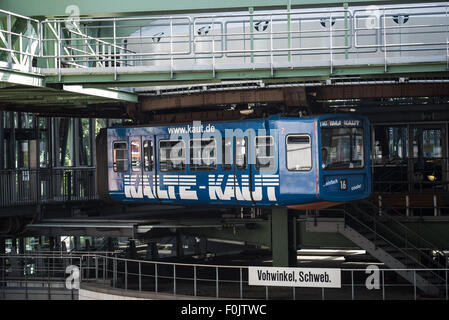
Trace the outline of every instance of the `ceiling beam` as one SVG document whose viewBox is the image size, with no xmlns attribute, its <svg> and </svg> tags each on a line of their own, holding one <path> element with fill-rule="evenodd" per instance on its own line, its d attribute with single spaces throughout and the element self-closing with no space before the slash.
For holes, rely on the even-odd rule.
<svg viewBox="0 0 449 320">
<path fill-rule="evenodd" d="M 141 111 L 146 112 L 162 110 L 197 107 L 207 107 L 221 105 L 243 104 L 254 103 L 282 103 L 288 106 L 307 106 L 306 93 L 304 86 L 294 88 L 257 89 L 249 90 L 245 90 L 205 92 L 196 94 L 167 96 L 161 97 L 150 97 L 142 98 L 142 106 Z"/>
<path fill-rule="evenodd" d="M 449 83 L 403 83 L 401 84 L 391 84 L 369 85 L 348 85 L 322 86 L 309 89 L 309 95 L 313 95 L 316 100 L 347 99 L 387 98 L 406 97 L 424 97 L 449 96 Z"/>
</svg>

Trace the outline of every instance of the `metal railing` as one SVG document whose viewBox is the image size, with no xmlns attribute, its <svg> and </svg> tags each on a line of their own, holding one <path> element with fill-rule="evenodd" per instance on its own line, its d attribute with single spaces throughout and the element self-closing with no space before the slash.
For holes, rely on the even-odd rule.
<svg viewBox="0 0 449 320">
<path fill-rule="evenodd" d="M 6 28 L 0 29 L 0 35 L 4 34 L 8 37 L 17 36 L 37 43 L 34 48 L 15 50 L 10 41 L 3 36 L 5 46 L 1 50 L 11 54 L 9 60 L 14 59 L 15 54 L 41 58 L 47 63 L 45 68 L 56 69 L 60 76 L 65 69 L 106 69 L 114 74 L 135 67 L 158 71 L 168 69 L 173 73 L 175 69 L 196 70 L 211 70 L 214 75 L 217 68 L 247 68 L 248 64 L 268 66 L 274 74 L 275 68 L 326 66 L 333 70 L 334 65 L 348 65 L 348 60 L 367 61 L 359 63 L 382 65 L 387 69 L 389 65 L 397 63 L 441 62 L 449 64 L 449 25 L 447 4 L 377 7 L 370 6 L 353 10 L 340 8 L 276 11 L 206 15 L 148 17 L 56 19 L 39 22 L 25 17 L 15 16 L 26 20 L 32 27 L 37 36 L 31 36 L 29 30 L 13 33 L 10 19 L 14 14 L 5 12 L 10 22 Z"/>
<path fill-rule="evenodd" d="M 377 247 L 377 241 L 382 240 L 389 246 L 397 250 L 403 254 L 406 259 L 405 264 L 410 263 L 422 269 L 429 268 L 434 268 L 438 269 L 446 267 L 446 262 L 443 266 L 439 261 L 434 260 L 430 253 L 438 247 L 423 238 L 417 233 L 406 226 L 393 217 L 383 212 L 382 216 L 378 216 L 374 205 L 370 204 L 371 209 L 374 209 L 374 215 L 372 211 L 367 211 L 354 204 L 351 206 L 356 209 L 357 213 L 356 215 L 345 210 L 344 214 L 345 224 L 351 225 L 351 223 L 357 225 L 356 230 L 368 230 L 374 237 L 374 243 Z M 442 280 L 438 274 L 433 275 Z M 390 224 L 383 223 L 387 220 Z"/>
<path fill-rule="evenodd" d="M 39 57 L 40 47 L 40 34 L 41 23 L 37 20 L 0 9 L 0 65 L 6 67 L 23 71 L 32 71 L 33 63 L 33 59 Z"/>
<path fill-rule="evenodd" d="M 95 168 L 78 168 L 56 169 L 50 169 L 28 170 L 0 170 L 0 207 L 5 207 L 23 205 L 31 205 L 52 202 L 81 201 L 90 200 L 94 200 L 98 198 L 96 191 L 96 173 Z"/>
<path fill-rule="evenodd" d="M 410 283 L 396 276 L 397 271 L 407 271 L 415 277 L 432 271 L 445 275 L 445 281 L 439 285 L 441 295 L 433 298 L 448 300 L 448 269 L 410 269 L 400 270 L 374 267 L 375 273 L 362 269 L 341 268 L 341 288 L 326 289 L 322 288 L 250 286 L 248 282 L 248 266 L 233 266 L 177 263 L 125 259 L 110 255 L 89 253 L 90 254 L 71 255 L 67 254 L 53 255 L 32 254 L 28 255 L 0 255 L 1 279 L 0 284 L 0 299 L 8 298 L 8 289 L 20 287 L 28 292 L 37 283 L 59 283 L 59 288 L 66 288 L 63 284 L 68 276 L 65 272 L 69 264 L 79 267 L 81 283 L 93 282 L 102 286 L 137 292 L 150 292 L 158 294 L 166 294 L 213 298 L 250 299 L 344 299 L 348 300 L 367 299 L 377 299 L 381 300 L 394 299 L 415 300 L 428 297 L 421 294 L 416 282 Z M 52 286 L 43 285 L 51 299 Z"/>
</svg>

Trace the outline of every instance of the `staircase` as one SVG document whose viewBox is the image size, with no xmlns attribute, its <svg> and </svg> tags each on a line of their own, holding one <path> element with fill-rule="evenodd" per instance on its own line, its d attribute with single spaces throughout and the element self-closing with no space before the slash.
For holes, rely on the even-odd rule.
<svg viewBox="0 0 449 320">
<path fill-rule="evenodd" d="M 344 219 L 339 219 L 311 220 L 307 222 L 307 231 L 314 232 L 338 232 L 354 243 L 388 267 L 395 270 L 399 275 L 417 287 L 426 295 L 435 296 L 441 295 L 446 283 L 445 272 L 438 270 L 446 268 L 433 259 L 430 248 L 438 248 L 421 237 L 416 233 L 393 217 L 387 214 L 368 200 L 359 202 L 347 205 L 342 211 Z"/>
</svg>

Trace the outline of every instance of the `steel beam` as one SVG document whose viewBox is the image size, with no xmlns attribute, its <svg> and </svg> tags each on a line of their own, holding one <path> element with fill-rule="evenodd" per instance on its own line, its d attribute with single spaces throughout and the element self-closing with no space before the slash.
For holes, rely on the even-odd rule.
<svg viewBox="0 0 449 320">
<path fill-rule="evenodd" d="M 63 91 L 81 94 L 81 95 L 85 95 L 92 96 L 98 98 L 103 98 L 125 102 L 129 102 L 136 103 L 138 102 L 138 96 L 132 93 L 121 91 L 110 89 L 105 89 L 85 88 L 79 85 L 63 85 Z"/>
<path fill-rule="evenodd" d="M 252 68 L 249 64 L 248 69 L 234 70 L 224 70 L 216 69 L 214 73 L 210 70 L 192 71 L 174 71 L 172 74 L 169 70 L 155 72 L 142 70 L 130 71 L 119 73 L 117 79 L 115 79 L 113 70 L 109 71 L 105 69 L 99 70 L 90 70 L 88 69 L 76 70 L 65 69 L 61 79 L 59 79 L 58 75 L 47 71 L 46 78 L 46 83 L 81 84 L 87 86 L 94 85 L 98 87 L 102 85 L 105 87 L 122 87 L 139 85 L 140 86 L 151 85 L 176 84 L 190 82 L 216 83 L 220 81 L 236 81 L 260 79 L 268 82 L 277 81 L 281 79 L 292 81 L 324 80 L 333 77 L 355 76 L 362 78 L 387 76 L 389 77 L 393 76 L 403 77 L 409 75 L 425 74 L 429 77 L 443 75 L 447 75 L 447 64 L 445 63 L 426 63 L 398 65 L 389 65 L 386 71 L 384 66 L 360 65 L 334 66 L 332 72 L 329 67 L 291 68 L 283 68 L 275 69 L 274 76 L 270 68 Z"/>
<path fill-rule="evenodd" d="M 316 100 L 341 99 L 356 99 L 379 98 L 410 97 L 426 97 L 449 96 L 449 83 L 404 83 L 402 84 L 363 85 L 340 85 L 316 87 L 311 90 Z"/>
<path fill-rule="evenodd" d="M 11 70 L 6 70 L 0 69 L 0 83 L 4 83 L 14 85 L 23 85 L 37 87 L 45 87 L 45 80 L 43 76 Z"/>
<path fill-rule="evenodd" d="M 305 88 L 301 87 L 296 88 L 282 88 L 268 89 L 242 90 L 218 92 L 206 92 L 197 94 L 169 96 L 165 97 L 156 97 L 144 98 L 142 101 L 142 111 L 146 112 L 158 110 L 163 110 L 177 108 L 202 107 L 221 105 L 256 103 L 285 103 L 288 105 L 307 105 Z"/>
<path fill-rule="evenodd" d="M 46 17 L 67 16 L 74 13 L 73 6 L 76 5 L 79 9 L 79 13 L 84 16 L 116 16 L 114 17 L 149 14 L 154 15 L 166 14 L 198 12 L 246 11 L 251 7 L 257 10 L 287 9 L 288 3 L 291 3 L 291 8 L 320 7 L 342 6 L 343 2 L 339 0 L 293 0 L 289 1 L 283 0 L 238 0 L 216 1 L 205 0 L 189 1 L 174 0 L 164 1 L 151 1 L 143 2 L 140 0 L 116 1 L 98 0 L 99 1 L 81 0 L 62 0 L 58 1 L 46 0 L 38 1 L 16 0 L 3 0 L 1 5 L 3 10 L 9 11 L 32 17 Z M 385 5 L 403 3 L 403 1 L 395 0 L 345 0 L 350 6 L 363 5 Z M 426 1 L 409 0 L 408 3 L 421 3 Z M 443 2 L 437 0 L 433 2 Z"/>
</svg>

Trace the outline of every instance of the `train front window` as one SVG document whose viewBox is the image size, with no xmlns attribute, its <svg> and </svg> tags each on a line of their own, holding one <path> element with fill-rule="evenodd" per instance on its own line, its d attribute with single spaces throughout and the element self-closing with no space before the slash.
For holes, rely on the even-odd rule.
<svg viewBox="0 0 449 320">
<path fill-rule="evenodd" d="M 364 167 L 364 161 L 363 128 L 354 128 L 340 127 L 338 128 L 322 128 L 322 134 L 321 141 L 322 139 L 321 154 L 322 168 L 326 170 L 362 168 Z"/>
</svg>

